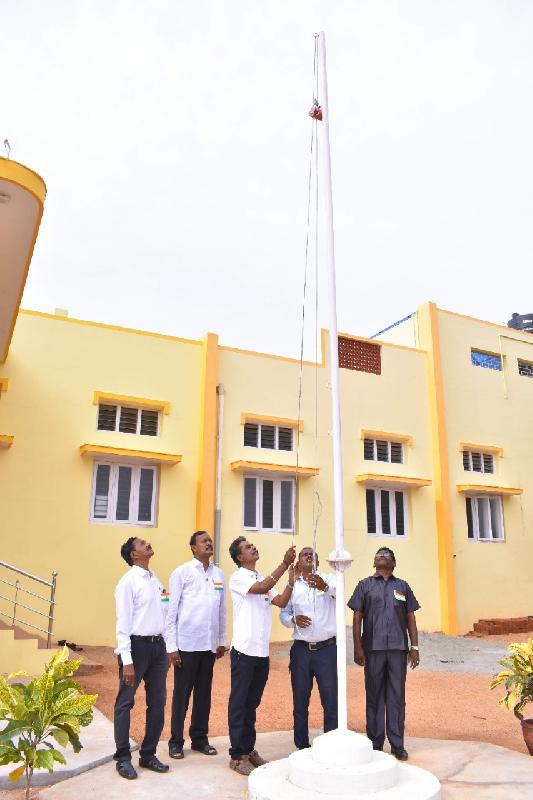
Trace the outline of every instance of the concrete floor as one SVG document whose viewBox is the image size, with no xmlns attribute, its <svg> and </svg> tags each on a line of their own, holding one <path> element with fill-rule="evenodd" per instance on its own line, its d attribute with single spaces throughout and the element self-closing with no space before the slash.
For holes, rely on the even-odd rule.
<svg viewBox="0 0 533 800">
<path fill-rule="evenodd" d="M 188 800 L 215 797 L 219 800 L 245 800 L 248 781 L 228 768 L 228 737 L 217 737 L 210 740 L 220 753 L 213 758 L 186 750 L 184 760 L 179 762 L 171 761 L 168 757 L 166 745 L 161 745 L 158 754 L 162 761 L 170 764 L 170 773 L 159 775 L 140 769 L 137 781 L 126 781 L 118 776 L 112 761 L 46 788 L 39 789 L 40 800 L 132 800 L 167 800 L 172 797 Z M 413 738 L 405 742 L 410 755 L 409 763 L 422 767 L 434 773 L 442 781 L 442 800 L 533 800 L 533 758 L 498 746 L 476 742 L 451 741 Z M 87 729 L 83 738 L 86 753 L 91 752 L 96 760 L 110 758 L 112 752 L 111 723 L 99 718 L 96 727 Z M 293 750 L 292 731 L 258 734 L 257 749 L 265 758 L 272 760 L 286 757 Z M 71 755 L 69 769 L 75 768 L 74 761 L 80 756 Z M 138 760 L 134 753 L 133 764 Z M 110 729 L 104 731 L 106 722 Z"/>
</svg>

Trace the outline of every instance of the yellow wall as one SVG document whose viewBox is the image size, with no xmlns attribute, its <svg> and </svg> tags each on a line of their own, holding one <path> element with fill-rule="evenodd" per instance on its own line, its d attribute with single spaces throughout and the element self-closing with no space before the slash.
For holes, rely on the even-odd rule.
<svg viewBox="0 0 533 800">
<path fill-rule="evenodd" d="M 300 362 L 219 346 L 214 333 L 197 342 L 31 312 L 20 312 L 8 360 L 1 370 L 0 433 L 15 437 L 12 446 L 0 449 L 0 487 L 2 559 L 45 577 L 58 570 L 56 637 L 80 642 L 114 644 L 114 586 L 126 567 L 119 557 L 119 545 L 132 534 L 150 539 L 156 551 L 152 566 L 165 585 L 173 568 L 189 558 L 188 536 L 199 526 L 213 532 L 215 479 L 216 384 L 225 385 L 225 412 L 222 436 L 222 494 L 221 565 L 228 577 L 235 568 L 228 555 L 230 541 L 242 534 L 243 476 L 229 465 L 240 460 L 295 467 L 297 453 L 248 448 L 243 445 L 243 413 L 297 420 Z M 516 357 L 533 362 L 533 337 L 426 305 L 410 324 L 424 350 L 387 343 L 381 344 L 382 375 L 340 369 L 346 547 L 355 559 L 345 578 L 347 598 L 358 580 L 371 573 L 374 552 L 385 542 L 397 552 L 397 573 L 410 582 L 421 604 L 418 620 L 422 629 L 466 632 L 479 617 L 529 614 L 531 535 L 528 530 L 533 479 L 530 468 L 533 439 L 529 416 L 533 401 L 533 380 L 517 374 Z M 88 521 L 94 459 L 79 454 L 80 445 L 89 444 L 182 455 L 179 465 L 161 465 L 157 523 L 155 527 L 97 524 Z M 318 492 L 322 507 L 316 546 L 324 568 L 333 544 L 333 513 L 328 352 L 320 365 L 304 364 L 303 373 L 299 466 L 320 469 L 317 477 L 299 478 L 297 548 L 313 543 L 313 493 Z M 354 479 L 364 473 L 432 481 L 427 487 L 409 489 L 406 537 L 367 536 L 364 484 Z M 96 430 L 95 391 L 168 402 L 159 437 L 144 437 Z M 464 496 L 456 488 L 464 482 L 522 488 L 523 496 L 504 498 L 505 543 L 471 542 L 467 538 Z M 362 429 L 409 437 L 402 465 L 363 460 Z M 464 472 L 459 442 L 503 447 L 495 476 Z M 261 550 L 260 570 L 268 574 L 294 540 L 289 533 L 248 533 Z M 471 366 L 470 347 L 504 353 L 504 373 Z M 291 632 L 279 625 L 276 611 L 272 639 L 286 639 Z M 318 388 L 318 432 L 315 437 L 315 384 Z"/>
<path fill-rule="evenodd" d="M 153 568 L 166 585 L 171 569 L 191 556 L 187 541 L 195 527 L 195 501 L 198 473 L 198 442 L 202 389 L 201 343 L 136 333 L 30 313 L 20 313 L 7 363 L 2 367 L 1 376 L 9 379 L 8 391 L 0 397 L 0 430 L 15 437 L 12 448 L 0 451 L 2 559 L 46 578 L 54 570 L 58 571 L 56 636 L 70 641 L 105 644 L 114 644 L 114 586 L 127 567 L 119 555 L 120 544 L 133 534 L 151 540 L 155 550 Z M 181 454 L 184 458 L 180 464 L 160 467 L 158 527 L 94 524 L 88 522 L 94 459 L 79 454 L 79 446 L 86 443 Z M 94 390 L 170 401 L 170 413 L 162 416 L 161 436 L 149 437 L 96 430 L 97 406 L 93 405 Z"/>
<path fill-rule="evenodd" d="M 467 318 L 441 310 L 438 314 L 441 344 L 448 442 L 454 557 L 457 592 L 458 627 L 460 632 L 470 630 L 473 621 L 483 617 L 509 617 L 530 614 L 533 583 L 531 572 L 532 535 L 531 531 L 533 484 L 533 428 L 531 424 L 531 410 L 533 406 L 533 379 L 518 375 L 517 357 L 533 362 L 533 337 L 482 321 Z M 480 542 L 468 540 L 464 496 L 456 490 L 458 484 L 471 484 L 523 488 L 523 495 L 503 498 L 505 542 Z M 499 446 L 503 448 L 503 457 L 496 460 L 496 475 L 464 472 L 459 442 Z M 471 348 L 498 353 L 501 345 L 504 356 L 504 372 L 471 365 Z"/>
<path fill-rule="evenodd" d="M 347 599 L 358 580 L 371 573 L 374 552 L 387 541 L 396 551 L 398 574 L 410 582 L 422 606 L 419 616 L 419 626 L 431 630 L 439 628 L 439 619 L 433 490 L 429 487 L 410 491 L 408 502 L 409 531 L 405 538 L 369 537 L 366 531 L 365 488 L 355 482 L 355 475 L 368 472 L 432 479 L 429 414 L 426 381 L 426 354 L 412 349 L 382 346 L 382 374 L 378 376 L 344 369 L 340 371 L 346 546 L 355 560 L 346 575 Z M 266 574 L 279 562 L 292 541 L 291 534 L 242 532 L 242 474 L 230 471 L 230 462 L 241 460 L 296 465 L 296 454 L 244 447 L 241 417 L 244 412 L 296 419 L 298 415 L 299 362 L 258 356 L 222 348 L 220 352 L 219 377 L 225 388 L 225 417 L 223 441 L 223 477 L 221 565 L 228 576 L 234 568 L 228 553 L 229 542 L 243 533 L 257 544 L 261 554 L 259 569 Z M 314 489 L 319 492 L 322 508 L 317 537 L 317 550 L 326 570 L 326 556 L 334 548 L 330 419 L 329 364 L 324 367 L 304 366 L 301 416 L 305 424 L 300 439 L 300 466 L 321 468 L 318 478 L 299 479 L 297 550 L 312 543 L 313 532 L 312 509 Z M 400 466 L 363 460 L 362 428 L 407 434 L 413 437 L 412 446 L 405 447 L 406 463 Z M 279 625 L 276 612 L 273 630 L 273 639 L 286 639 L 291 632 Z M 318 437 L 315 437 L 315 380 L 318 386 Z"/>
</svg>

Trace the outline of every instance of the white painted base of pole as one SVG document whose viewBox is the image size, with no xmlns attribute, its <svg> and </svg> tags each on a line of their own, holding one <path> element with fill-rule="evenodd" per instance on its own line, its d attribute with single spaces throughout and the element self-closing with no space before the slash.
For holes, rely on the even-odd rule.
<svg viewBox="0 0 533 800">
<path fill-rule="evenodd" d="M 417 767 L 398 762 L 393 756 L 379 751 L 373 751 L 371 743 L 367 737 L 349 730 L 336 730 L 316 737 L 311 748 L 294 752 L 288 758 L 271 762 L 254 770 L 248 778 L 248 800 L 347 800 L 354 798 L 362 800 L 439 800 L 441 793 L 440 782 L 433 774 Z"/>
</svg>

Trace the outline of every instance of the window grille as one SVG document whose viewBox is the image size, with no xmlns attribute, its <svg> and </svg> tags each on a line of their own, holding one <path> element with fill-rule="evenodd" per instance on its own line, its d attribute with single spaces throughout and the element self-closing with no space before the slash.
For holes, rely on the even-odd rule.
<svg viewBox="0 0 533 800">
<path fill-rule="evenodd" d="M 243 529 L 248 530 L 256 530 L 270 532 L 292 532 L 294 528 L 295 479 L 284 479 L 249 476 L 244 476 L 243 505 Z"/>
<path fill-rule="evenodd" d="M 502 497 L 498 495 L 492 496 L 468 496 L 465 498 L 466 502 L 466 512 L 468 537 L 470 540 L 483 541 L 503 541 L 504 537 L 503 522 Z"/>
<path fill-rule="evenodd" d="M 99 404 L 98 408 L 97 429 L 108 431 L 118 431 L 122 433 L 137 434 L 147 436 L 157 436 L 159 432 L 159 411 L 126 406 L 106 404 Z"/>
<path fill-rule="evenodd" d="M 486 353 L 484 352 L 472 349 L 471 352 L 471 362 L 474 366 L 478 366 L 483 368 L 501 371 L 502 369 L 502 365 L 501 356 L 497 354 Z"/>
<path fill-rule="evenodd" d="M 381 488 L 367 488 L 366 493 L 367 531 L 369 535 L 404 536 L 406 532 L 406 514 L 405 503 L 406 497 L 404 491 Z"/>
<path fill-rule="evenodd" d="M 155 525 L 155 506 L 157 475 L 157 468 L 152 466 L 146 467 L 130 464 L 96 462 L 94 466 L 93 488 L 90 519 L 94 522 L 116 523 L 138 525 Z"/>
<path fill-rule="evenodd" d="M 244 446 L 265 449 L 272 449 L 284 451 L 292 451 L 294 446 L 294 432 L 292 428 L 272 425 L 249 423 L 245 423 L 244 428 L 243 442 Z"/>
<path fill-rule="evenodd" d="M 472 471 L 480 473 L 494 473 L 494 457 L 492 453 L 477 451 L 463 450 L 463 466 L 465 471 Z"/>
<path fill-rule="evenodd" d="M 377 440 L 364 438 L 364 460 L 370 460 L 391 463 L 403 464 L 403 446 L 402 442 L 397 442 L 386 440 Z"/>
</svg>

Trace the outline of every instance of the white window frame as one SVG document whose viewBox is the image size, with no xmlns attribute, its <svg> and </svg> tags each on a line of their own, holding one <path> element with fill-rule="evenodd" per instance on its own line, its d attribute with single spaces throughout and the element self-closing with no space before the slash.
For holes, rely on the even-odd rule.
<svg viewBox="0 0 533 800">
<path fill-rule="evenodd" d="M 125 435 L 139 435 L 148 436 L 153 439 L 160 434 L 161 416 L 161 412 L 156 408 L 147 408 L 138 406 L 122 404 L 118 404 L 111 402 L 100 401 L 97 406 L 96 425 L 97 430 L 106 432 L 106 429 L 102 429 L 98 427 L 98 423 L 100 410 L 100 406 L 114 406 L 116 410 L 115 419 L 115 426 L 113 430 L 108 432 L 116 432 Z M 119 427 L 120 421 L 120 417 L 122 408 L 137 410 L 136 432 L 126 431 L 120 431 Z M 157 414 L 157 431 L 154 437 L 149 434 L 141 434 L 141 420 L 143 411 L 153 412 Z"/>
<path fill-rule="evenodd" d="M 258 429 L 257 445 L 244 444 L 244 426 L 243 429 L 243 447 L 250 447 L 254 449 L 261 449 L 269 451 L 276 450 L 282 452 L 294 452 L 295 438 L 295 428 L 291 425 L 278 425 L 271 423 L 266 423 L 246 422 L 245 425 L 256 425 Z M 275 428 L 275 444 L 274 448 L 265 448 L 261 447 L 261 428 L 264 427 Z M 279 445 L 279 429 L 282 428 L 290 429 L 292 432 L 291 450 L 280 450 Z"/>
<path fill-rule="evenodd" d="M 469 542 L 488 542 L 497 543 L 505 541 L 505 534 L 503 508 L 503 499 L 501 495 L 493 494 L 495 495 L 467 495 L 465 499 L 465 515 L 466 513 L 466 499 L 471 501 L 473 537 L 468 537 L 468 521 L 467 524 L 467 537 Z M 490 537 L 483 537 L 479 535 L 479 501 L 488 503 L 489 511 L 487 519 L 489 520 L 490 528 Z M 498 500 L 500 522 L 501 536 L 497 537 L 492 535 L 492 521 L 490 513 L 490 500 Z"/>
<path fill-rule="evenodd" d="M 374 439 L 365 436 L 363 442 L 363 456 L 364 458 L 364 451 L 365 441 L 371 441 L 373 444 L 373 455 L 372 459 L 363 458 L 365 460 L 370 460 L 378 462 L 377 451 L 377 443 L 378 441 L 387 443 L 387 454 L 388 456 L 387 461 L 379 461 L 379 463 L 385 463 L 404 464 L 404 444 L 402 441 L 391 439 Z M 393 444 L 399 445 L 401 449 L 401 462 L 392 462 L 392 458 L 391 445 Z"/>
<path fill-rule="evenodd" d="M 245 531 L 254 531 L 268 533 L 275 533 L 290 534 L 294 533 L 295 523 L 296 482 L 294 478 L 268 475 L 262 474 L 261 475 L 245 473 L 243 476 L 242 487 L 242 529 Z M 244 488 L 246 478 L 256 480 L 256 526 L 245 526 L 244 522 L 245 512 L 245 495 Z M 288 482 L 292 484 L 292 523 L 291 528 L 281 528 L 281 482 Z M 262 485 L 264 480 L 273 481 L 273 528 L 263 528 L 262 523 L 263 514 L 262 501 L 263 496 Z"/>
<path fill-rule="evenodd" d="M 487 451 L 465 449 L 462 451 L 463 465 L 464 470 L 470 472 L 475 472 L 479 474 L 495 474 L 496 470 L 496 460 L 494 454 Z M 473 454 L 479 455 L 480 457 L 481 470 L 474 470 L 473 465 Z M 491 456 L 493 471 L 486 471 L 485 469 L 484 456 Z M 468 454 L 468 467 L 464 467 L 464 455 Z"/>
<path fill-rule="evenodd" d="M 406 490 L 387 486 L 367 486 L 366 489 L 374 491 L 374 504 L 376 523 L 376 533 L 368 532 L 368 520 L 366 500 L 366 491 L 365 494 L 365 508 L 367 535 L 372 538 L 383 537 L 388 539 L 393 538 L 397 538 L 402 540 L 407 538 L 409 530 L 408 509 L 408 495 Z M 389 491 L 389 502 L 391 529 L 391 533 L 383 532 L 383 525 L 381 509 L 381 491 Z M 396 531 L 396 492 L 401 492 L 403 499 L 404 523 L 404 533 L 399 535 Z"/>
<path fill-rule="evenodd" d="M 101 461 L 94 461 L 89 516 L 90 522 L 96 524 L 112 524 L 142 527 L 155 527 L 159 483 L 158 468 L 152 465 L 147 465 L 129 462 Z M 135 519 L 135 511 L 138 506 L 141 469 L 152 470 L 154 477 L 151 507 L 151 516 L 150 521 L 140 521 Z M 132 475 L 129 505 L 129 520 L 116 520 L 116 508 L 119 471 L 120 467 L 132 468 Z M 110 472 L 107 514 L 106 518 L 94 517 L 94 508 L 96 489 L 96 481 L 98 466 L 110 466 Z"/>
</svg>

